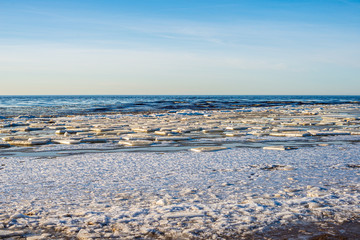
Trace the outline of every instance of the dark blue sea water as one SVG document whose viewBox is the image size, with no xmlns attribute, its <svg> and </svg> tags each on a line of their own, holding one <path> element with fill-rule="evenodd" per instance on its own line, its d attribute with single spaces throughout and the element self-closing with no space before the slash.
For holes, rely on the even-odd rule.
<svg viewBox="0 0 360 240">
<path fill-rule="evenodd" d="M 344 104 L 349 103 L 360 104 L 360 96 L 292 96 L 288 95 L 284 96 L 264 95 L 216 95 L 212 96 L 198 95 L 182 95 L 178 96 L 172 95 L 151 95 L 147 96 L 141 95 L 133 95 L 129 96 L 119 95 L 100 95 L 92 96 L 88 95 L 78 96 L 59 96 L 0 96 L 0 116 L 9 117 L 9 116 L 30 115 L 36 116 L 45 115 L 52 115 L 57 116 L 74 114 L 119 113 L 154 112 L 189 109 L 194 110 L 233 109 L 237 109 L 245 107 L 259 107 L 289 105 L 303 105 L 307 104 L 311 105 L 320 104 Z"/>
</svg>

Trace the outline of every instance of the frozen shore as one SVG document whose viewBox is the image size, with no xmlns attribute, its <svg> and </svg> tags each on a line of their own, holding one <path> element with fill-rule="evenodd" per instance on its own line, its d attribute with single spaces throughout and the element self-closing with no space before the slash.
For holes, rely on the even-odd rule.
<svg viewBox="0 0 360 240">
<path fill-rule="evenodd" d="M 135 238 L 212 239 L 259 236 L 283 227 L 322 223 L 339 225 L 349 223 L 358 224 L 360 213 L 360 144 L 355 144 L 306 147 L 288 151 L 273 151 L 260 148 L 241 148 L 212 152 L 195 152 L 187 151 L 158 153 L 154 152 L 140 152 L 91 153 L 60 157 L 24 157 L 8 156 L 0 158 L 0 238 L 27 239 L 75 238 L 84 239 L 131 239 Z M 303 239 L 313 237 L 314 233 L 302 231 Z"/>
<path fill-rule="evenodd" d="M 20 239 L 196 239 L 279 239 L 284 233 L 290 239 L 309 239 L 324 234 L 352 239 L 360 238 L 358 231 L 360 211 L 360 106 L 356 104 L 337 105 L 313 105 L 246 108 L 234 110 L 199 111 L 187 110 L 145 114 L 128 114 L 69 116 L 20 116 L 0 119 L 0 231 L 0 238 Z"/>
</svg>

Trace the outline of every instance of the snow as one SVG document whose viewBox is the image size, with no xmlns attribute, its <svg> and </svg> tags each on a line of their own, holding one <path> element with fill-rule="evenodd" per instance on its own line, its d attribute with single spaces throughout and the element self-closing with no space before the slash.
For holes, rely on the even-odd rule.
<svg viewBox="0 0 360 240">
<path fill-rule="evenodd" d="M 7 229 L 20 230 L 33 226 L 31 231 L 36 232 L 42 229 L 56 229 L 65 236 L 83 238 L 100 237 L 133 238 L 137 236 L 150 236 L 160 238 L 216 238 L 227 232 L 242 236 L 271 227 L 304 222 L 327 221 L 339 223 L 353 219 L 358 219 L 360 211 L 360 169 L 359 165 L 360 145 L 355 144 L 318 147 L 306 147 L 288 151 L 269 151 L 258 148 L 241 148 L 210 152 L 199 152 L 185 151 L 164 153 L 140 152 L 92 153 L 48 158 L 34 157 L 0 157 L 0 230 L 6 234 L 10 234 Z M 1 223 L 6 227 L 1 229 Z"/>
</svg>

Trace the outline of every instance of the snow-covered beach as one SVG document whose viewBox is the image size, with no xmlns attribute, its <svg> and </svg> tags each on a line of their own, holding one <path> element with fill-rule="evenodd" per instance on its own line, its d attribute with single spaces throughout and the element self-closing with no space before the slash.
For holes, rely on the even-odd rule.
<svg viewBox="0 0 360 240">
<path fill-rule="evenodd" d="M 245 236 L 268 231 L 272 228 L 310 223 L 328 222 L 339 224 L 349 221 L 357 221 L 360 213 L 360 189 L 359 158 L 360 144 L 345 147 L 331 146 L 299 149 L 295 151 L 266 151 L 262 149 L 238 149 L 207 153 L 180 152 L 170 153 L 104 153 L 76 155 L 71 157 L 46 158 L 8 157 L 2 159 L 1 182 L 1 236 L 23 236 L 28 233 L 47 239 L 54 230 L 62 237 L 131 239 L 136 237 L 171 238 L 200 238 L 204 239 L 237 236 Z"/>
<path fill-rule="evenodd" d="M 329 106 L 256 108 L 239 111 L 188 111 L 147 115 L 130 115 L 47 117 L 22 117 L 2 120 L 2 145 L 0 161 L 0 238 L 19 239 L 200 239 L 280 239 L 284 238 L 308 239 L 325 234 L 332 237 L 358 238 L 360 207 L 360 146 L 358 105 Z"/>
</svg>

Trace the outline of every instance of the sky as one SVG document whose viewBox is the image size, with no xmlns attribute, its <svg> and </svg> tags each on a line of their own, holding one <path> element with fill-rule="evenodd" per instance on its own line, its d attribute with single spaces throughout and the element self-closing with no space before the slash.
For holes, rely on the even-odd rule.
<svg viewBox="0 0 360 240">
<path fill-rule="evenodd" d="M 190 94 L 273 95 L 360 95 L 360 0 L 354 0 L 198 0 L 51 0 L 0 0 L 0 95 L 73 95 L 102 94 L 121 95 L 140 94 L 159 95 Z"/>
</svg>

